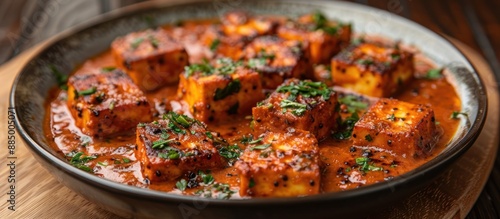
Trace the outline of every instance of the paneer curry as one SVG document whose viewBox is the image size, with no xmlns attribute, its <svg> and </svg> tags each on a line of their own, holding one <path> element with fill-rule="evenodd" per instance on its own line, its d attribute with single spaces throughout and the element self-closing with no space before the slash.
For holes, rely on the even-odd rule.
<svg viewBox="0 0 500 219">
<path fill-rule="evenodd" d="M 295 19 L 272 15 L 253 15 L 243 11 L 231 11 L 217 19 L 189 20 L 132 33 L 116 38 L 107 51 L 87 60 L 66 78 L 61 76 L 60 86 L 52 90 L 46 106 L 45 133 L 52 147 L 58 151 L 79 171 L 86 171 L 97 176 L 129 185 L 178 194 L 224 199 L 260 197 L 295 197 L 347 190 L 390 180 L 423 164 L 444 149 L 456 132 L 460 119 L 467 115 L 460 110 L 460 100 L 446 76 L 446 70 L 435 65 L 415 48 L 390 39 L 353 33 L 351 24 L 327 19 L 321 12 L 312 12 Z M 53 68 L 54 74 L 66 75 Z"/>
</svg>

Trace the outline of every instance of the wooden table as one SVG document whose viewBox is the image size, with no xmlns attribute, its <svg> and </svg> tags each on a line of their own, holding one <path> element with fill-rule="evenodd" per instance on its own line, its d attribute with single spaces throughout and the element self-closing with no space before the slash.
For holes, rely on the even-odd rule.
<svg viewBox="0 0 500 219">
<path fill-rule="evenodd" d="M 500 52 L 500 41 L 493 40 L 500 38 L 499 24 L 500 18 L 497 12 L 500 2 L 483 0 L 443 0 L 439 1 L 429 0 L 380 0 L 374 1 L 358 0 L 359 3 L 366 4 L 404 16 L 433 30 L 447 34 L 461 42 L 454 41 L 472 60 L 487 85 L 490 102 L 488 120 L 484 131 L 475 146 L 449 170 L 432 184 L 435 188 L 429 187 L 417 193 L 410 199 L 390 208 L 374 218 L 400 218 L 404 216 L 410 218 L 465 217 L 469 211 L 468 218 L 498 218 L 500 214 L 500 159 L 496 158 L 496 165 L 482 193 L 480 189 L 488 176 L 485 172 L 492 166 L 498 144 L 498 129 L 499 125 L 498 114 L 498 81 L 500 70 L 496 53 Z M 6 202 L 2 201 L 0 212 L 0 218 L 62 218 L 66 217 L 101 218 L 111 218 L 116 217 L 83 199 L 60 184 L 35 161 L 22 143 L 18 140 L 17 149 L 19 160 L 17 176 L 19 180 L 17 212 L 6 211 Z M 0 80 L 3 84 L 10 85 L 17 70 L 38 47 L 33 48 L 0 67 Z M 10 86 L 1 86 L 0 91 L 0 131 L 0 141 L 5 142 L 7 107 L 7 99 Z M 0 174 L 4 179 L 7 175 L 5 165 L 6 150 L 0 150 L 1 165 Z M 5 201 L 7 188 L 1 182 L 0 187 L 2 192 L 1 199 Z"/>
</svg>

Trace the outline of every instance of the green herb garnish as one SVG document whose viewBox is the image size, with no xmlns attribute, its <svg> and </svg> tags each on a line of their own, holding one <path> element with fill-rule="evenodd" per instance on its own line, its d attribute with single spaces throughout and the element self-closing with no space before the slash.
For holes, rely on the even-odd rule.
<svg viewBox="0 0 500 219">
<path fill-rule="evenodd" d="M 432 69 L 430 70 L 426 73 L 426 74 L 424 78 L 427 79 L 431 80 L 435 80 L 439 79 L 443 77 L 442 72 L 443 69 Z"/>
<path fill-rule="evenodd" d="M 157 48 L 159 47 L 159 43 L 158 39 L 151 35 L 148 37 L 150 44 L 153 46 L 151 47 Z"/>
<path fill-rule="evenodd" d="M 288 85 L 283 85 L 277 88 L 276 92 L 284 93 L 288 92 L 290 93 L 289 100 L 295 100 L 298 95 L 302 95 L 302 96 L 307 98 L 310 97 L 322 96 L 324 100 L 328 100 L 332 91 L 332 90 L 328 88 L 326 84 L 322 82 L 303 81 L 299 81 L 300 82 L 296 83 L 293 82 Z"/>
<path fill-rule="evenodd" d="M 241 153 L 241 149 L 235 144 L 236 145 L 231 145 L 223 147 L 221 147 L 218 151 L 221 156 L 229 160 L 229 163 L 232 165 L 236 160 L 236 159 L 240 157 Z"/>
<path fill-rule="evenodd" d="M 264 150 L 270 147 L 271 146 L 270 142 L 269 144 L 265 144 L 259 145 L 252 147 L 250 147 L 250 149 L 251 151 L 256 150 Z"/>
<path fill-rule="evenodd" d="M 374 61 L 370 59 L 360 59 L 356 61 L 357 64 L 364 65 L 369 65 L 374 64 Z"/>
<path fill-rule="evenodd" d="M 87 89 L 86 90 L 80 91 L 77 92 L 78 96 L 83 96 L 90 95 L 94 94 L 97 90 L 97 88 L 96 87 L 92 87 Z"/>
<path fill-rule="evenodd" d="M 307 108 L 307 105 L 303 104 L 288 100 L 289 99 L 285 99 L 280 102 L 280 107 L 284 109 L 292 109 L 291 113 L 297 116 L 302 116 L 305 112 Z"/>
<path fill-rule="evenodd" d="M 384 169 L 381 167 L 377 167 L 370 163 L 371 161 L 371 159 L 366 157 L 359 157 L 355 159 L 356 163 L 356 164 L 360 166 L 360 170 L 365 172 L 370 171 L 381 171 Z"/>
<path fill-rule="evenodd" d="M 204 171 L 199 171 L 198 174 L 201 178 L 204 184 L 209 185 L 207 184 L 212 184 L 215 180 L 213 176 L 207 172 L 207 173 L 202 172 Z"/>
<path fill-rule="evenodd" d="M 68 88 L 67 83 L 68 77 L 69 76 L 62 73 L 53 65 L 49 65 L 49 67 L 52 72 L 56 78 L 57 83 L 61 90 L 67 90 Z"/>
<path fill-rule="evenodd" d="M 131 48 L 135 50 L 144 40 L 144 38 L 138 38 L 134 39 L 132 43 L 130 45 Z"/>
<path fill-rule="evenodd" d="M 186 189 L 187 185 L 187 181 L 184 179 L 179 180 L 181 181 L 176 182 L 176 189 L 177 187 L 180 191 L 184 191 Z"/>
<path fill-rule="evenodd" d="M 373 140 L 372 136 L 368 134 L 368 135 L 365 136 L 365 140 L 369 142 L 372 142 Z"/>
<path fill-rule="evenodd" d="M 105 67 L 101 68 L 101 71 L 104 72 L 110 72 L 115 70 L 117 68 L 113 66 L 107 66 L 109 67 Z"/>
<path fill-rule="evenodd" d="M 152 148 L 155 149 L 163 149 L 169 145 L 169 143 L 173 142 L 175 140 L 173 139 L 159 139 L 161 140 L 154 141 L 152 145 Z"/>
<path fill-rule="evenodd" d="M 468 114 L 464 112 L 455 111 L 454 110 L 450 116 L 451 119 L 458 119 L 459 117 L 459 115 L 464 115 L 462 116 L 468 117 Z"/>
<path fill-rule="evenodd" d="M 340 126 L 342 130 L 343 131 L 337 132 L 335 132 L 333 136 L 336 139 L 342 140 L 351 138 L 352 132 L 352 131 L 356 122 L 359 120 L 359 117 L 357 113 L 355 112 L 356 113 L 352 113 L 351 116 L 346 118 L 345 120 L 341 122 Z"/>
<path fill-rule="evenodd" d="M 220 40 L 219 39 L 215 39 L 215 41 L 214 39 L 210 45 L 210 49 L 211 51 L 215 51 L 219 45 L 220 44 Z"/>
<path fill-rule="evenodd" d="M 344 104 L 348 107 L 348 112 L 351 113 L 357 112 L 360 110 L 365 110 L 368 106 L 368 104 L 364 102 L 360 101 L 358 97 L 354 95 L 347 95 L 338 99 L 339 103 Z"/>
<path fill-rule="evenodd" d="M 174 113 L 176 112 L 171 111 L 165 115 L 164 114 L 164 118 L 168 118 L 169 120 L 174 122 L 186 128 L 190 127 L 190 126 L 195 120 L 185 115 Z"/>
<path fill-rule="evenodd" d="M 241 84 L 238 78 L 228 83 L 228 85 L 224 88 L 223 89 L 217 88 L 214 94 L 214 99 L 215 101 L 223 99 L 226 97 L 235 93 L 238 93 L 241 88 Z"/>
<path fill-rule="evenodd" d="M 158 153 L 158 157 L 164 159 L 179 159 L 181 156 L 182 155 L 180 151 L 171 147 L 166 147 L 166 152 L 164 153 L 165 152 Z"/>
<path fill-rule="evenodd" d="M 70 161 L 71 164 L 76 167 L 82 170 L 89 172 L 93 172 L 91 168 L 90 167 L 86 165 L 86 163 L 97 158 L 96 156 L 87 156 L 82 152 L 78 152 L 76 153 L 71 153 L 66 156 L 68 156 L 72 157 Z"/>
</svg>

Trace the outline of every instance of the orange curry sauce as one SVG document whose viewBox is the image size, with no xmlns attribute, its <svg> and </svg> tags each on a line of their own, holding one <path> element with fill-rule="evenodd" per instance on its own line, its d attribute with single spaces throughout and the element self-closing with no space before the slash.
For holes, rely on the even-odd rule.
<svg viewBox="0 0 500 219">
<path fill-rule="evenodd" d="M 459 120 L 449 119 L 453 111 L 460 111 L 460 100 L 451 84 L 443 78 L 436 80 L 414 79 L 407 87 L 393 98 L 412 103 L 426 104 L 433 108 L 438 127 L 444 131 L 439 141 L 432 151 L 431 155 L 425 158 L 401 157 L 386 151 L 368 150 L 352 146 L 351 140 L 337 140 L 330 138 L 320 142 L 321 190 L 326 193 L 351 189 L 387 180 L 416 168 L 442 151 L 454 135 L 459 124 Z M 66 103 L 67 92 L 54 87 L 47 101 L 44 128 L 45 134 L 51 146 L 62 154 L 78 151 L 98 157 L 88 163 L 95 175 L 120 183 L 174 193 L 181 193 L 175 188 L 176 179 L 168 182 L 150 184 L 142 175 L 140 162 L 136 160 L 134 153 L 135 143 L 135 136 L 132 131 L 129 135 L 100 139 L 87 136 L 76 126 Z M 204 26 L 208 22 L 184 22 L 184 31 L 177 30 L 173 27 L 164 27 L 181 40 L 189 54 L 191 63 L 198 62 L 204 57 L 205 52 L 196 41 L 198 35 L 204 32 Z M 243 136 L 251 133 L 249 114 L 235 116 L 233 120 L 217 124 L 208 124 L 208 129 L 218 132 L 231 144 L 239 142 Z M 145 94 L 159 116 L 167 110 L 186 112 L 185 106 L 176 96 L 177 86 L 170 86 Z M 116 66 L 109 50 L 84 62 L 74 73 L 101 67 Z M 229 184 L 233 190 L 237 190 L 239 185 L 239 178 L 235 168 L 230 167 L 220 170 L 211 170 L 216 182 Z M 372 153 L 371 158 L 375 165 L 384 169 L 383 171 L 372 171 L 364 172 L 351 167 L 356 164 L 355 159 L 364 153 Z M 422 74 L 434 66 L 424 57 L 416 55 L 416 65 L 417 74 Z M 189 195 L 200 188 L 187 189 L 184 193 Z M 239 198 L 237 191 L 231 198 Z M 351 114 L 345 113 L 344 117 Z"/>
</svg>

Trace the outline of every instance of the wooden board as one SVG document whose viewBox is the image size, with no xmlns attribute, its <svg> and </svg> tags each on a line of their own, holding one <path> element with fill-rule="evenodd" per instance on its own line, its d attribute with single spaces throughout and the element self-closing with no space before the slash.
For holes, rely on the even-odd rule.
<svg viewBox="0 0 500 219">
<path fill-rule="evenodd" d="M 499 103 L 499 95 L 492 72 L 484 60 L 474 51 L 458 41 L 453 42 L 469 57 L 477 69 L 486 85 L 489 98 L 487 121 L 481 134 L 472 148 L 438 179 L 406 200 L 389 207 L 378 215 L 374 215 L 373 218 L 464 218 L 470 210 L 477 199 L 488 177 L 494 161 L 498 145 Z M 89 202 L 62 185 L 49 173 L 39 165 L 18 136 L 16 143 L 16 211 L 8 210 L 7 180 L 9 169 L 7 165 L 7 113 L 10 88 L 16 74 L 32 55 L 41 48 L 43 43 L 32 48 L 0 67 L 0 81 L 4 84 L 0 88 L 0 141 L 2 145 L 0 152 L 0 174 L 2 183 L 0 183 L 1 201 L 0 218 L 119 218 Z"/>
</svg>

